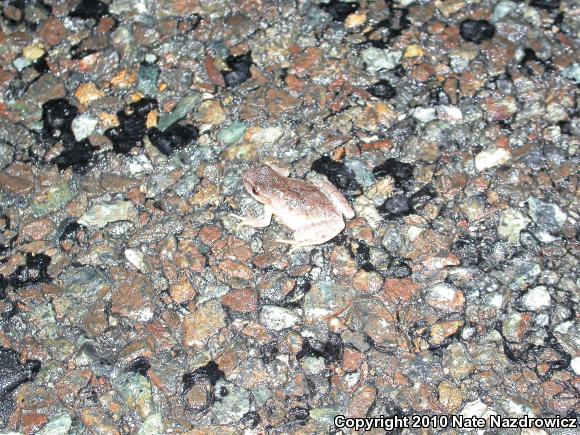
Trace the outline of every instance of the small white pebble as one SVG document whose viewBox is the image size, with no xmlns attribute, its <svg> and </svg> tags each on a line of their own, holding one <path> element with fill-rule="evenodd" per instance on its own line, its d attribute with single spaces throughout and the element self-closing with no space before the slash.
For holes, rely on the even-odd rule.
<svg viewBox="0 0 580 435">
<path fill-rule="evenodd" d="M 142 272 L 147 274 L 148 270 L 147 265 L 144 260 L 144 255 L 142 252 L 135 249 L 126 249 L 124 252 L 125 257 L 131 264 Z"/>
<path fill-rule="evenodd" d="M 576 357 L 571 360 L 571 366 L 576 375 L 580 375 L 580 357 Z"/>
<path fill-rule="evenodd" d="M 550 295 L 546 287 L 542 286 L 538 286 L 530 290 L 523 296 L 522 300 L 524 307 L 529 310 L 536 311 L 541 311 L 541 310 L 549 307 L 551 303 Z"/>
<path fill-rule="evenodd" d="M 75 138 L 77 141 L 81 141 L 85 139 L 91 135 L 95 130 L 99 120 L 88 115 L 78 115 L 72 122 L 71 128 Z"/>
<path fill-rule="evenodd" d="M 457 107 L 453 106 L 442 105 L 437 107 L 437 116 L 440 120 L 445 121 L 451 123 L 457 123 L 463 120 L 463 114 L 461 110 Z"/>
<path fill-rule="evenodd" d="M 421 122 L 426 123 L 436 119 L 436 115 L 435 110 L 434 108 L 418 107 L 413 110 L 413 117 L 417 120 Z"/>
<path fill-rule="evenodd" d="M 490 148 L 477 154 L 475 158 L 475 166 L 478 171 L 482 171 L 489 168 L 506 164 L 511 160 L 511 154 L 506 150 L 502 148 Z"/>
</svg>

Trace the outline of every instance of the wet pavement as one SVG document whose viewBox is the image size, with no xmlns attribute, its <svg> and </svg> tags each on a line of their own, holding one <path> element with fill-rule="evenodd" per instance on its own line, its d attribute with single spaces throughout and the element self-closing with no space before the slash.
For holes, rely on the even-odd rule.
<svg viewBox="0 0 580 435">
<path fill-rule="evenodd" d="M 11 0 L 2 2 L 0 50 L 0 429 L 9 434 L 336 433 L 336 417 L 433 415 L 440 428 L 399 428 L 396 433 L 465 433 L 465 427 L 453 427 L 439 416 L 481 416 L 577 418 L 580 407 L 578 144 L 580 129 L 578 107 L 580 15 L 572 0 L 375 1 Z M 264 163 L 291 171 L 292 176 L 309 180 L 322 173 L 351 203 L 356 213 L 343 232 L 325 244 L 292 252 L 278 240 L 293 236 L 279 221 L 261 230 L 241 225 L 233 215 L 259 215 L 263 207 L 244 190 L 242 174 Z M 521 434 L 572 434 L 576 430 L 531 428 Z M 511 428 L 487 433 L 520 433 Z"/>
</svg>

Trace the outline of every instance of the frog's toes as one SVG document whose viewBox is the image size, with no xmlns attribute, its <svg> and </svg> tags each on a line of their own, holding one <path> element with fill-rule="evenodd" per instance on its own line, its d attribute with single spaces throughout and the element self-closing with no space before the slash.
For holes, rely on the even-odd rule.
<svg viewBox="0 0 580 435">
<path fill-rule="evenodd" d="M 279 239 L 275 239 L 274 241 L 278 243 L 288 244 L 291 245 L 291 246 L 287 254 L 290 254 L 306 246 L 311 246 L 300 242 L 295 241 L 297 240 Z"/>
<path fill-rule="evenodd" d="M 228 216 L 237 220 L 238 220 L 238 225 L 243 225 L 246 218 L 243 216 L 238 215 L 233 213 L 228 213 Z"/>
<path fill-rule="evenodd" d="M 242 227 L 247 226 L 252 227 L 256 227 L 255 222 L 256 224 L 256 219 L 254 218 L 242 216 L 231 213 L 230 212 L 229 216 L 234 218 L 238 221 L 236 225 L 238 227 Z"/>
</svg>

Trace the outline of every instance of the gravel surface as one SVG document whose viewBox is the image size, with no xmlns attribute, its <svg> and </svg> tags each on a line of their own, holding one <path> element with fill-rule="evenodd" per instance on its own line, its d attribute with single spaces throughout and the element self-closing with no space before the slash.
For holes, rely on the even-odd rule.
<svg viewBox="0 0 580 435">
<path fill-rule="evenodd" d="M 580 10 L 573 0 L 320 1 L 170 0 L 4 0 L 0 24 L 0 432 L 26 434 L 121 434 L 336 433 L 338 417 L 435 415 L 439 433 L 459 434 L 467 428 L 446 424 L 439 416 L 579 418 L 580 396 L 578 147 L 580 128 L 578 113 Z M 325 175 L 353 205 L 356 215 L 339 235 L 325 244 L 292 252 L 277 240 L 293 237 L 288 228 L 275 221 L 263 230 L 240 225 L 233 215 L 259 215 L 262 206 L 243 189 L 242 174 L 265 163 L 289 170 L 293 177 L 309 180 L 316 173 Z M 522 429 L 528 435 L 578 433 L 573 429 Z M 395 433 L 420 433 L 418 428 L 399 428 Z"/>
</svg>

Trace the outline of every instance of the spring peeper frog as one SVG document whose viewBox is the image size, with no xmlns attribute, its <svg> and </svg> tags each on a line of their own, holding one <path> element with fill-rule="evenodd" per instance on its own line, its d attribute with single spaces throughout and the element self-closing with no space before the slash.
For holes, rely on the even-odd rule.
<svg viewBox="0 0 580 435">
<path fill-rule="evenodd" d="M 259 228 L 269 226 L 273 213 L 285 225 L 294 231 L 294 240 L 277 240 L 292 245 L 291 252 L 301 247 L 325 243 L 341 232 L 345 227 L 344 217 L 351 220 L 355 215 L 353 209 L 345 198 L 334 185 L 323 177 L 313 183 L 298 179 L 288 177 L 289 173 L 281 169 L 266 165 L 262 165 L 249 171 L 243 176 L 243 183 L 249 194 L 264 205 L 264 216 L 257 218 L 249 218 L 237 216 L 243 224 Z"/>
</svg>

